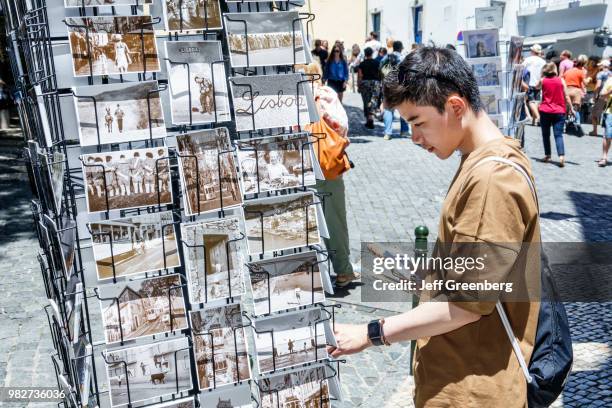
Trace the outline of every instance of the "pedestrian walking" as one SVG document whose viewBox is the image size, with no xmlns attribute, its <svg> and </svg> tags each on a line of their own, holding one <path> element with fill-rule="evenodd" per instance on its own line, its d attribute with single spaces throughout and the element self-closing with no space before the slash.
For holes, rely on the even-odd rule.
<svg viewBox="0 0 612 408">
<path fill-rule="evenodd" d="M 393 43 L 393 52 L 389 54 L 381 61 L 380 66 L 381 76 L 383 80 L 398 66 L 402 59 L 403 44 L 400 40 Z M 384 140 L 391 140 L 393 132 L 393 125 L 395 113 L 395 110 L 386 106 L 383 97 L 383 104 Z M 400 137 L 406 137 L 410 135 L 410 126 L 404 119 L 400 117 Z"/>
<path fill-rule="evenodd" d="M 612 142 L 612 75 L 610 75 L 606 81 L 600 93 L 600 97 L 606 99 L 606 106 L 603 113 L 604 134 L 603 137 L 603 151 L 602 158 L 599 162 L 599 166 L 602 167 L 606 166 L 608 163 L 607 158 L 609 149 Z"/>
<path fill-rule="evenodd" d="M 336 92 L 340 101 L 342 102 L 343 94 L 346 89 L 347 82 L 349 78 L 348 64 L 341 49 L 338 45 L 334 45 L 325 65 L 324 78 L 328 86 Z"/>
<path fill-rule="evenodd" d="M 441 159 L 448 159 L 459 149 L 462 158 L 442 206 L 436 249 L 432 257 L 443 259 L 447 256 L 460 256 L 461 246 L 470 251 L 476 248 L 466 243 L 488 243 L 484 248 L 489 248 L 485 271 L 447 268 L 440 272 L 448 280 L 476 283 L 485 281 L 501 283 L 513 275 L 524 285 L 540 281 L 539 268 L 540 227 L 536 196 L 529 186 L 532 181 L 530 159 L 521 151 L 518 141 L 505 137 L 482 109 L 477 83 L 470 66 L 457 53 L 445 48 L 422 47 L 405 58 L 395 73 L 387 77 L 383 84 L 384 99 L 389 108 L 396 108 L 414 124 L 412 140 Z M 415 407 L 490 407 L 523 408 L 527 406 L 527 385 L 518 359 L 513 354 L 513 348 L 495 305 L 498 292 L 483 301 L 466 292 L 464 303 L 444 288 L 439 293 L 422 291 L 419 305 L 404 313 L 359 325 L 335 324 L 337 346 L 328 346 L 328 351 L 333 358 L 360 352 L 369 347 L 416 340 L 416 351 L 414 357 Z M 523 357 L 529 362 L 534 347 L 540 304 L 536 302 L 502 302 L 502 304 Z M 482 163 L 483 159 L 502 156 L 521 169 L 525 176 L 511 165 L 492 161 Z M 453 302 L 431 301 L 433 297 L 446 296 L 457 300 Z M 537 247 L 538 256 L 532 252 Z"/>
<path fill-rule="evenodd" d="M 542 94 L 542 102 L 539 107 L 540 119 L 545 155 L 542 161 L 550 163 L 551 157 L 550 130 L 552 126 L 556 147 L 557 153 L 559 157 L 559 166 L 564 168 L 565 162 L 565 155 L 563 133 L 566 116 L 566 105 L 570 107 L 570 111 L 573 115 L 573 110 L 566 86 L 562 79 L 558 77 L 556 64 L 553 62 L 548 62 L 544 67 L 542 71 L 542 77 L 538 86 L 541 90 Z"/>
<path fill-rule="evenodd" d="M 541 57 L 542 49 L 539 44 L 534 44 L 530 49 L 530 55 L 525 59 L 523 63 L 525 70 L 529 75 L 527 98 L 528 107 L 532 118 L 532 125 L 534 126 L 539 125 L 539 113 L 538 106 L 540 99 L 540 91 L 537 87 L 538 83 L 540 82 L 542 69 L 546 63 L 544 59 Z"/>
<path fill-rule="evenodd" d="M 588 61 L 587 55 L 580 55 L 577 59 L 574 67 L 565 72 L 563 78 L 567 87 L 567 91 L 571 101 L 573 108 L 577 126 L 580 126 L 581 122 L 581 117 L 580 112 L 582 104 L 583 98 L 586 94 L 586 87 L 587 83 L 586 78 L 586 71 L 585 67 Z"/>
<path fill-rule="evenodd" d="M 364 114 L 366 120 L 365 127 L 369 129 L 374 129 L 374 123 L 373 112 L 377 105 L 378 94 L 380 93 L 380 77 L 379 64 L 373 57 L 373 50 L 369 47 L 364 50 L 365 59 L 358 67 L 358 90 L 362 97 Z"/>
<path fill-rule="evenodd" d="M 375 59 L 378 64 L 380 65 L 380 63 L 388 54 L 388 50 L 385 48 L 380 48 L 378 54 Z"/>
<path fill-rule="evenodd" d="M 374 53 L 378 53 L 379 49 L 382 47 L 382 43 L 379 41 L 379 37 L 377 32 L 372 31 L 366 39 L 366 41 L 363 47 L 364 50 L 368 47 L 372 49 Z"/>
<path fill-rule="evenodd" d="M 610 60 L 605 59 L 598 63 L 600 70 L 596 75 L 594 90 L 594 99 L 593 108 L 591 114 L 591 120 L 593 129 L 588 135 L 594 136 L 598 136 L 598 126 L 602 119 L 603 113 L 606 107 L 608 98 L 601 95 L 601 92 L 610 75 Z M 604 129 L 604 139 L 605 137 L 605 125 L 603 125 Z"/>
<path fill-rule="evenodd" d="M 323 70 L 324 70 L 325 64 L 327 60 L 329 55 L 328 51 L 324 48 L 323 49 L 322 43 L 323 43 L 320 39 L 316 39 L 314 43 L 315 47 L 311 52 L 314 57 L 316 57 Z"/>
<path fill-rule="evenodd" d="M 560 57 L 559 70 L 559 76 L 562 78 L 565 73 L 574 67 L 574 63 L 572 59 L 572 55 L 571 51 L 567 50 L 563 50 L 561 53 Z"/>
</svg>

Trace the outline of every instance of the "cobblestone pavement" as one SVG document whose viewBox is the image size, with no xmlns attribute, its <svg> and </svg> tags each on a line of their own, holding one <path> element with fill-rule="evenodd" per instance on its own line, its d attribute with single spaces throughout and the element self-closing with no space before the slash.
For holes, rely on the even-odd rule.
<svg viewBox="0 0 612 408">
<path fill-rule="evenodd" d="M 36 257 L 38 245 L 33 229 L 30 205 L 31 196 L 28 179 L 23 169 L 20 154 L 15 139 L 7 139 L 4 135 L 0 135 L 0 231 L 0 315 L 0 386 L 26 386 L 49 387 L 57 386 L 50 356 L 54 352 L 48 325 L 43 308 L 47 303 L 44 286 L 40 277 L 40 270 Z M 0 406 L 15 407 L 24 407 L 20 404 L 0 403 Z M 39 408 L 46 404 L 30 404 Z"/>
<path fill-rule="evenodd" d="M 431 232 L 430 241 L 435 239 L 440 207 L 450 181 L 458 163 L 458 156 L 442 162 L 412 144 L 409 139 L 383 140 L 382 126 L 371 132 L 361 125 L 360 97 L 349 93 L 345 99 L 351 122 L 350 156 L 357 166 L 345 176 L 350 235 L 353 261 L 358 263 L 360 243 L 364 241 L 410 241 L 416 226 L 426 224 Z M 0 148 L 0 224 L 3 233 L 0 239 L 0 385 L 49 386 L 55 382 L 49 356 L 52 352 L 51 341 L 42 308 L 46 303 L 35 255 L 37 248 L 31 224 L 27 179 L 20 169 L 15 148 Z M 563 169 L 533 161 L 542 212 L 542 232 L 545 240 L 560 242 L 612 240 L 612 196 L 609 192 L 612 168 L 597 168 L 595 161 L 600 155 L 600 139 L 567 137 L 566 142 L 568 165 Z M 610 375 L 612 355 L 612 316 L 610 304 L 567 304 L 572 330 L 575 356 L 574 371 L 562 397 L 555 403 L 555 407 L 585 407 L 610 405 Z M 409 373 L 409 344 L 396 344 L 380 352 L 372 350 L 348 358 L 340 370 L 345 402 L 334 403 L 334 407 L 393 408 L 411 407 L 413 383 Z M 405 310 L 407 305 L 395 303 L 361 304 L 359 288 L 341 292 L 332 300 L 342 305 L 337 315 L 338 322 L 363 322 Z M 530 157 L 537 158 L 543 156 L 538 129 L 529 127 L 527 131 L 527 152 Z"/>
</svg>

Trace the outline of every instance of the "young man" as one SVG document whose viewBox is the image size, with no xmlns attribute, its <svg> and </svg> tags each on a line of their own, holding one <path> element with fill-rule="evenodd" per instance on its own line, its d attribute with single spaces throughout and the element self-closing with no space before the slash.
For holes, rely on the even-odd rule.
<svg viewBox="0 0 612 408">
<path fill-rule="evenodd" d="M 518 142 L 504 137 L 482 109 L 477 84 L 470 67 L 456 52 L 445 48 L 423 47 L 411 53 L 384 82 L 384 97 L 388 106 L 397 108 L 402 116 L 413 125 L 412 141 L 444 161 L 458 150 L 462 155 L 461 162 L 443 204 L 436 246 L 433 255 L 456 257 L 458 248 L 479 244 L 487 249 L 486 274 L 449 267 L 441 272 L 460 282 L 481 282 L 484 275 L 489 282 L 503 283 L 509 281 L 539 279 L 539 262 L 519 262 L 530 258 L 523 258 L 525 243 L 533 243 L 539 248 L 540 234 L 537 204 L 526 177 L 510 165 L 493 161 L 481 162 L 484 158 L 496 156 L 512 161 L 530 175 L 530 161 L 521 151 Z M 492 299 L 466 302 L 464 298 L 449 297 L 453 301 L 425 301 L 422 293 L 418 307 L 402 314 L 360 325 L 336 325 L 337 348 L 329 347 L 332 357 L 356 353 L 373 346 L 417 339 L 414 367 L 415 379 L 415 403 L 417 407 L 527 407 L 526 382 Z M 531 358 L 540 304 L 526 302 L 502 303 L 526 361 Z"/>
</svg>

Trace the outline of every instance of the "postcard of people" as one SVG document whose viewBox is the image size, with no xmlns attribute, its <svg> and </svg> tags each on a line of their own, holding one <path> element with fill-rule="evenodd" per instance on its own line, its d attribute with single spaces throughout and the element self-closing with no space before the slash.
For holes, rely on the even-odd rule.
<svg viewBox="0 0 612 408">
<path fill-rule="evenodd" d="M 224 13 L 225 27 L 230 55 L 231 64 L 233 68 L 302 64 L 306 63 L 306 51 L 300 16 L 297 11 L 289 11 L 285 12 L 230 13 Z"/>
<path fill-rule="evenodd" d="M 259 372 L 262 373 L 303 364 L 327 358 L 326 344 L 336 344 L 331 326 L 331 314 L 323 309 L 316 308 L 297 312 L 287 313 L 269 318 L 257 319 L 254 327 L 255 347 L 257 351 L 257 359 L 259 366 Z"/>
<path fill-rule="evenodd" d="M 146 82 L 123 83 L 78 87 L 74 88 L 74 100 L 79 133 L 80 146 L 87 146 L 126 142 L 166 137 L 166 130 L 157 81 L 144 81 Z"/>
<path fill-rule="evenodd" d="M 316 181 L 312 156 L 312 144 L 310 138 L 307 134 L 296 134 L 254 139 L 247 139 L 236 141 L 239 166 L 242 177 L 243 194 L 252 194 L 314 185 Z"/>
<path fill-rule="evenodd" d="M 234 207 L 242 203 L 242 195 L 239 182 L 227 128 L 218 128 L 193 132 L 176 137 L 179 156 L 179 171 L 184 192 L 185 208 L 187 215 L 194 215 Z"/>
<path fill-rule="evenodd" d="M 100 16 L 96 17 L 66 17 L 73 65 L 73 73 L 76 77 L 93 75 L 94 76 L 149 72 L 158 72 L 160 68 L 153 24 L 151 16 Z"/>
<path fill-rule="evenodd" d="M 164 147 L 149 148 L 89 154 L 81 156 L 87 208 L 90 213 L 122 209 L 171 204 L 172 200 L 172 184 L 170 178 L 170 168 L 168 156 L 168 149 Z"/>
<path fill-rule="evenodd" d="M 165 42 L 170 93 L 172 123 L 177 125 L 184 124 L 199 124 L 217 122 L 226 122 L 231 120 L 229 104 L 229 91 L 227 86 L 226 75 L 220 41 L 169 41 Z"/>
</svg>

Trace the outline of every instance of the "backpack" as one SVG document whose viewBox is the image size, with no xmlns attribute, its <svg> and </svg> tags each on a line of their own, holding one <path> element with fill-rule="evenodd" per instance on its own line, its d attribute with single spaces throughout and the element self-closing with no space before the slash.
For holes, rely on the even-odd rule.
<svg viewBox="0 0 612 408">
<path fill-rule="evenodd" d="M 542 292 L 535 341 L 531 358 L 528 367 L 501 302 L 497 301 L 496 307 L 508 336 L 510 342 L 527 381 L 527 391 L 528 407 L 533 408 L 548 407 L 558 398 L 568 380 L 573 361 L 573 355 L 569 323 L 563 303 L 555 301 L 557 291 L 547 257 L 542 248 L 541 253 L 541 288 Z M 537 205 L 537 198 L 532 181 L 521 166 L 508 159 L 492 156 L 482 160 L 473 167 L 487 162 L 494 161 L 509 165 L 518 171 L 526 178 Z"/>
<path fill-rule="evenodd" d="M 382 65 L 381 63 L 381 68 L 380 68 L 382 79 L 384 79 L 399 63 L 399 57 L 394 53 L 390 53 L 392 54 L 388 54 L 386 59 Z"/>
</svg>

